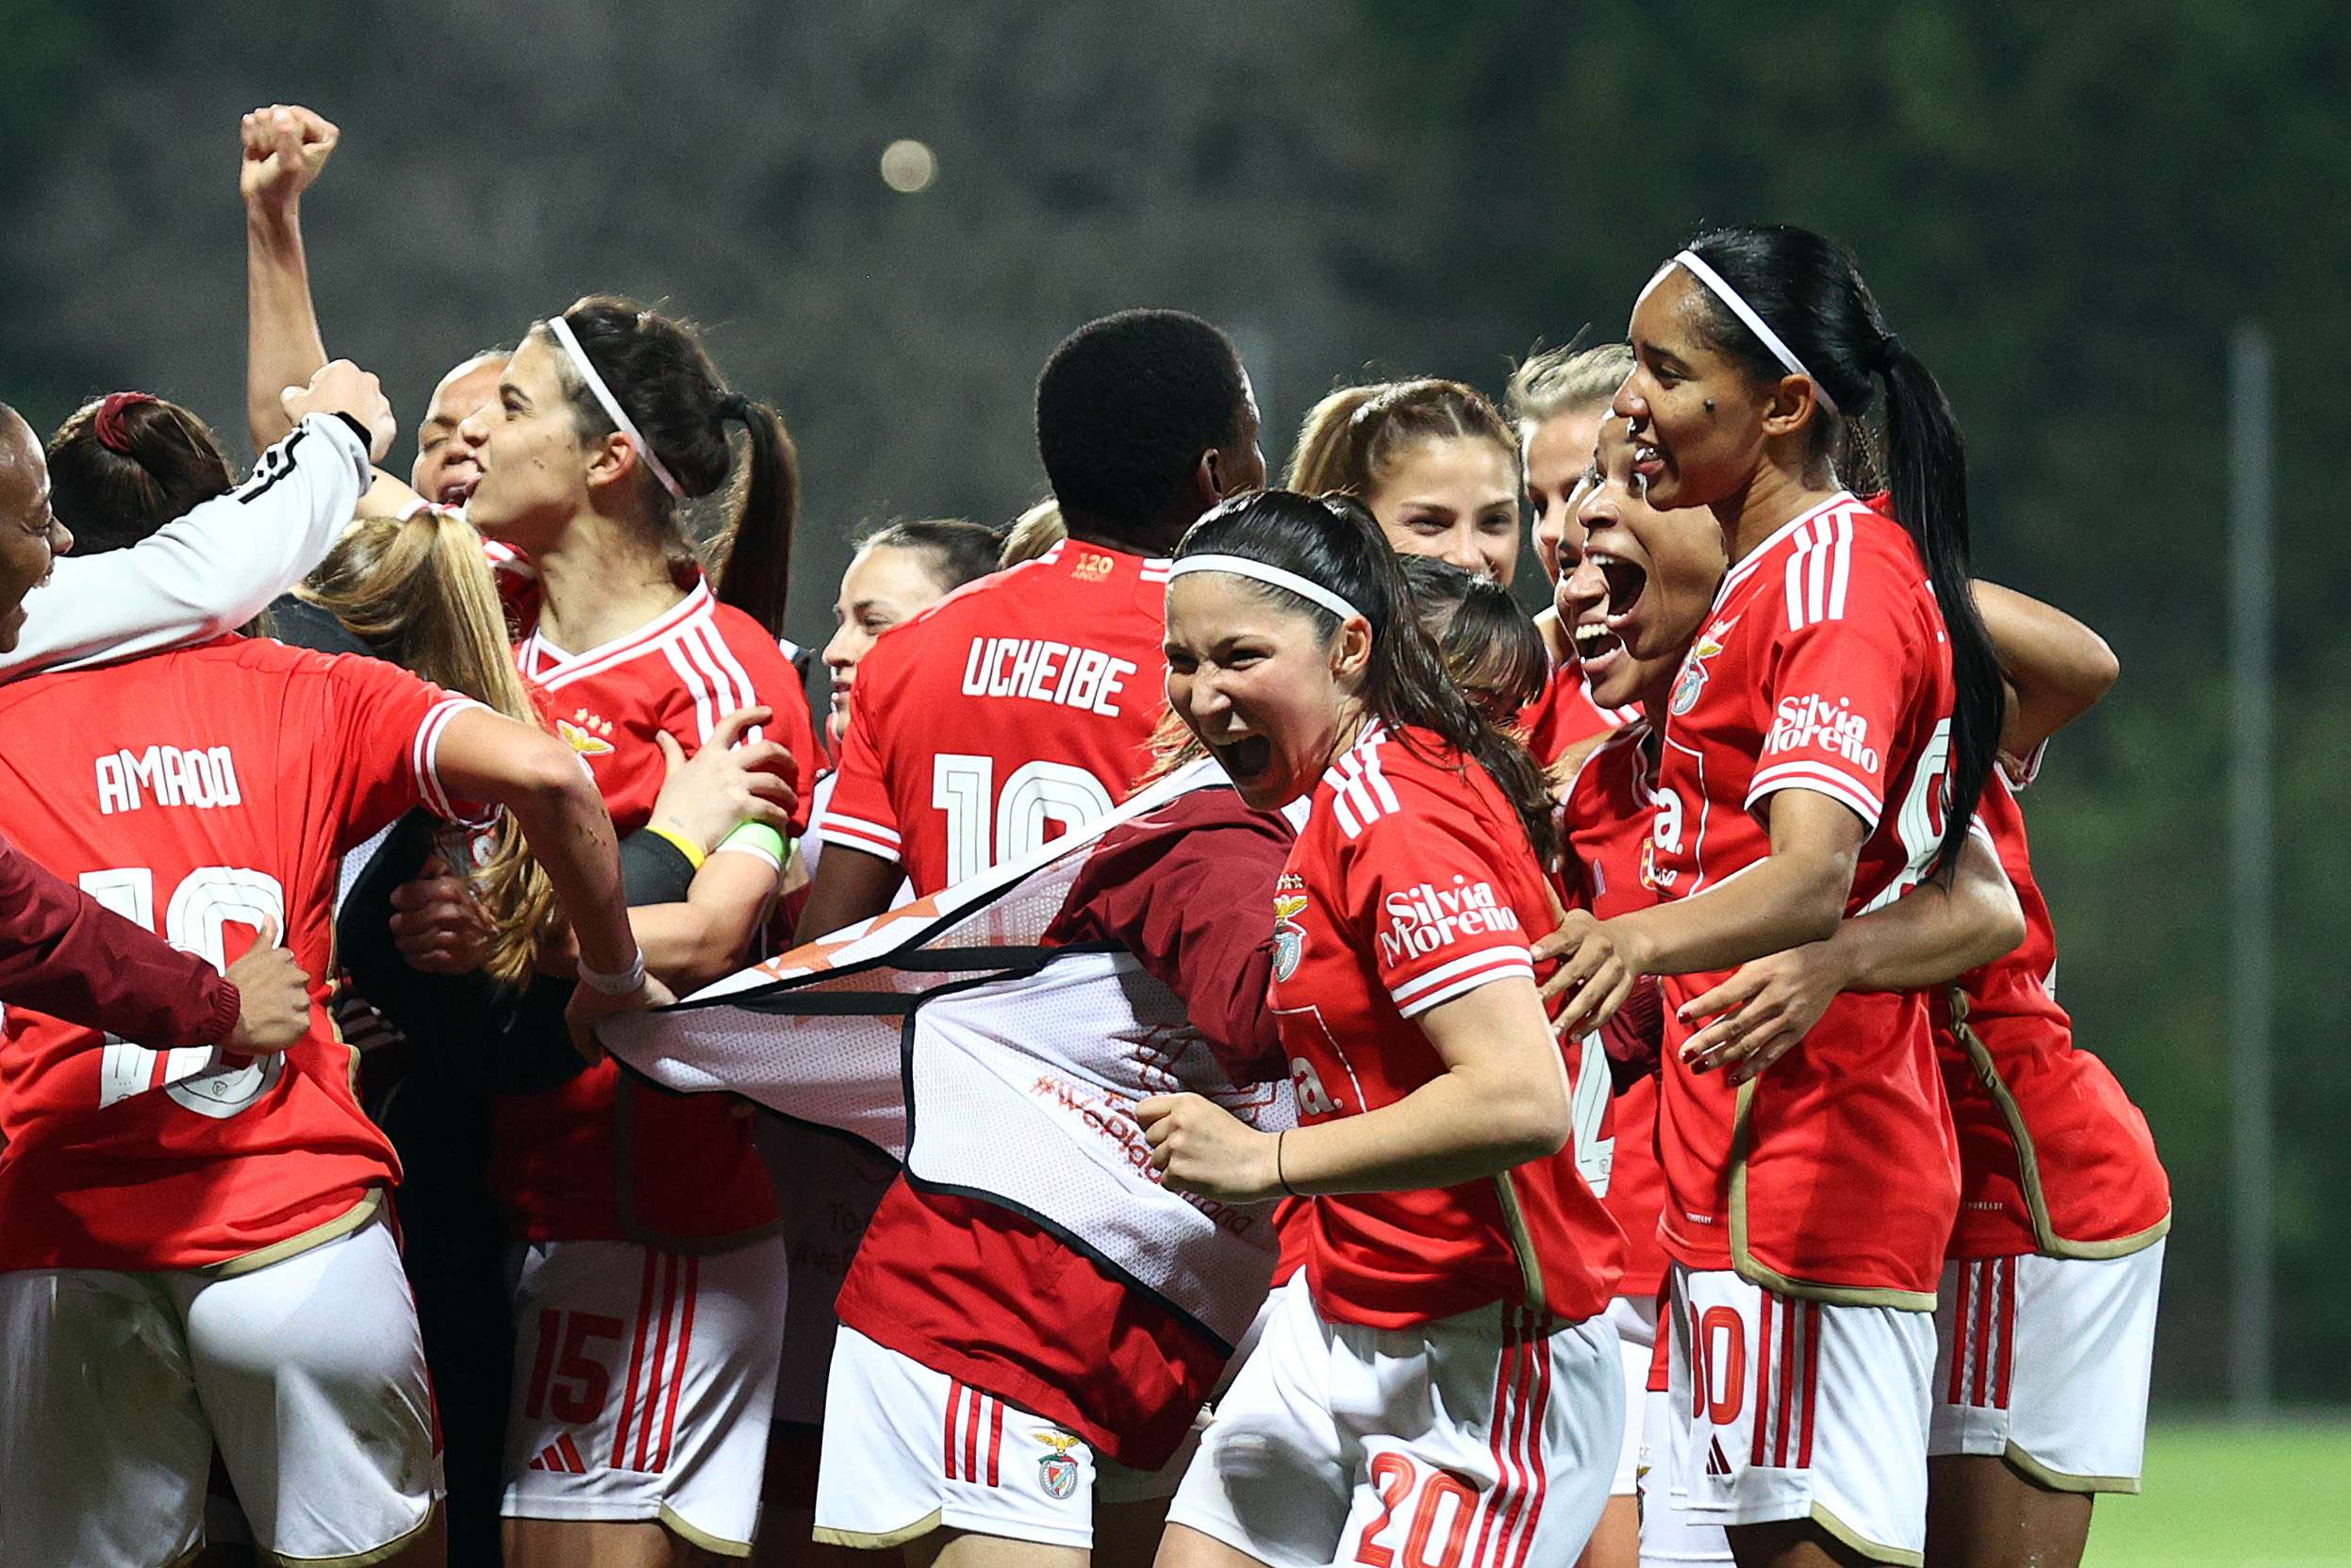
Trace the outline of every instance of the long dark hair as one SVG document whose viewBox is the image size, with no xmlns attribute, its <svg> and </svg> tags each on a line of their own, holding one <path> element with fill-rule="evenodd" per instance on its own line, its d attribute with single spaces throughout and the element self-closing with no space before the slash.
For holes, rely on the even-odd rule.
<svg viewBox="0 0 2351 1568">
<path fill-rule="evenodd" d="M 690 324 L 616 295 L 590 295 L 562 313 L 589 361 L 688 499 L 707 496 L 726 483 L 736 465 L 725 424 L 741 423 L 748 435 L 748 461 L 737 478 L 725 522 L 712 549 L 716 595 L 781 637 L 800 503 L 797 449 L 774 407 L 730 391 Z M 556 354 L 559 373 L 584 437 L 608 435 L 615 427 L 566 355 Z M 673 528 L 679 549 L 687 548 L 672 502 L 648 469 L 642 479 L 649 505 Z"/>
<path fill-rule="evenodd" d="M 136 545 L 164 525 L 232 488 L 231 468 L 205 421 L 190 410 L 142 392 L 119 392 L 88 402 L 68 418 L 46 446 L 54 512 L 75 535 L 75 553 L 86 555 Z"/>
<path fill-rule="evenodd" d="M 1938 875 L 1954 866 L 1996 753 L 2004 706 L 2001 666 L 1973 600 L 1965 446 L 1951 406 L 1931 372 L 1891 331 L 1848 252 L 1821 235 L 1788 225 L 1750 225 L 1709 231 L 1689 245 L 1761 316 L 1835 401 L 1843 418 L 1822 409 L 1816 454 L 1833 461 L 1866 448 L 1866 421 L 1875 411 L 1881 419 L 1894 514 L 1917 544 L 1949 634 L 1956 692 L 1946 814 L 1934 868 Z M 1761 378 L 1775 382 L 1787 372 L 1776 357 L 1710 290 L 1692 290 L 1703 310 L 1706 337 Z"/>
<path fill-rule="evenodd" d="M 1174 555 L 1233 554 L 1273 566 L 1331 588 L 1359 610 L 1371 626 L 1372 644 L 1362 695 L 1369 711 L 1400 732 L 1405 725 L 1430 731 L 1484 769 L 1517 814 L 1530 845 L 1547 868 L 1559 850 L 1552 802 L 1541 767 L 1514 737 L 1482 717 L 1447 672 L 1436 645 L 1423 628 L 1416 601 L 1371 512 L 1347 496 L 1311 497 L 1289 490 L 1270 490 L 1233 498 L 1208 512 L 1185 534 Z M 1241 578 L 1250 588 L 1311 617 L 1325 642 L 1337 634 L 1341 619 L 1330 610 L 1280 587 Z"/>
<path fill-rule="evenodd" d="M 1435 557 L 1399 554 L 1396 562 L 1413 595 L 1422 628 L 1429 633 L 1452 681 L 1467 695 L 1491 717 L 1515 714 L 1539 697 L 1551 670 L 1542 634 L 1506 588 L 1494 580 Z"/>
</svg>

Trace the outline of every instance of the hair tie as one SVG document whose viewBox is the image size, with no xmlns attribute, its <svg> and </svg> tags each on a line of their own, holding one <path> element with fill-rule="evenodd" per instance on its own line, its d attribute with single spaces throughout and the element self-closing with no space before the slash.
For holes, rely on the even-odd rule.
<svg viewBox="0 0 2351 1568">
<path fill-rule="evenodd" d="M 124 411 L 129 407 L 143 404 L 153 404 L 160 401 L 151 393 L 129 391 L 109 394 L 102 400 L 92 421 L 93 431 L 100 444 L 110 451 L 126 455 L 130 453 L 129 436 L 122 421 Z"/>
<path fill-rule="evenodd" d="M 1872 368 L 1881 372 L 1889 369 L 1900 352 L 1900 342 L 1898 335 L 1889 331 L 1880 338 L 1873 351 L 1870 361 Z"/>
<path fill-rule="evenodd" d="M 714 418 L 720 422 L 731 421 L 746 423 L 750 421 L 752 406 L 751 401 L 738 392 L 730 392 L 720 399 L 716 406 Z"/>
</svg>

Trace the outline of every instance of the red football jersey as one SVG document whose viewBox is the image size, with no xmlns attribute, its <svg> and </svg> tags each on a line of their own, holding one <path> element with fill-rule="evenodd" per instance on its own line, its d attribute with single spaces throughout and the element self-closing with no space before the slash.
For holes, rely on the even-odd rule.
<svg viewBox="0 0 2351 1568">
<path fill-rule="evenodd" d="M 2053 1256 L 2111 1257 L 2151 1244 L 2169 1229 L 2171 1191 L 2145 1119 L 2101 1059 L 2075 1046 L 2070 1017 L 2055 998 L 2057 953 L 2049 910 L 2033 876 L 2023 812 L 2007 781 L 1995 770 L 1978 810 L 2024 909 L 2028 934 L 2018 949 L 1962 978 L 1966 1038 L 1953 1030 L 1951 991 L 1931 997 L 1936 1040 L 1961 1149 L 1962 1204 L 1947 1253 L 1956 1259 L 2042 1252 Z"/>
<path fill-rule="evenodd" d="M 1553 666 L 1543 691 L 1518 714 L 1518 725 L 1530 751 L 1545 766 L 1552 764 L 1576 743 L 1615 728 L 1638 717 L 1636 708 L 1605 708 L 1594 701 L 1578 661 L 1571 659 Z"/>
<path fill-rule="evenodd" d="M 1164 609 L 1168 563 L 1066 539 L 1040 558 L 968 585 L 881 637 L 861 664 L 834 791 L 818 837 L 902 864 L 918 897 L 927 897 L 1105 815 L 1150 767 L 1151 738 L 1165 707 Z"/>
<path fill-rule="evenodd" d="M 1614 732 L 1584 757 L 1564 796 L 1563 824 L 1569 849 L 1563 867 L 1567 902 L 1606 919 L 1652 906 L 1658 899 L 1645 880 L 1656 766 L 1647 749 L 1655 732 L 1638 718 Z M 1613 1100 L 1613 1156 L 1604 1201 L 1627 1237 L 1626 1265 L 1619 1295 L 1654 1299 L 1664 1281 L 1667 1259 L 1657 1234 L 1665 1192 L 1657 1152 L 1658 1075 L 1647 1072 Z M 1587 1036 L 1586 1051 L 1598 1049 Z"/>
<path fill-rule="evenodd" d="M 8 831 L 28 852 L 118 913 L 225 968 L 270 921 L 312 980 L 309 1034 L 281 1056 L 233 1057 L 207 1046 L 159 1052 L 19 1008 L 8 1009 L 0 1068 L 0 1268 L 187 1269 L 218 1265 L 346 1228 L 399 1177 L 394 1152 L 354 1097 L 354 1057 L 328 1016 L 333 900 L 341 855 L 420 802 L 451 816 L 433 761 L 446 720 L 469 704 L 388 663 L 233 636 L 101 668 L 27 678 L 0 687 L 0 789 Z"/>
<path fill-rule="evenodd" d="M 1896 897 L 1921 878 L 1939 846 L 1954 690 L 1945 628 L 1911 540 L 1897 525 L 1843 493 L 1794 520 L 1730 569 L 1671 694 L 1653 826 L 1651 878 L 1662 900 L 1688 898 L 1769 856 L 1769 839 L 1760 809 L 1773 793 L 1796 787 L 1826 795 L 1854 812 L 1867 827 L 1846 913 L 1855 916 Z M 1660 1147 L 1669 1193 L 1661 1233 L 1668 1253 L 1694 1269 L 1731 1269 L 1780 1290 L 1858 1292 L 1887 1304 L 1930 1309 L 1958 1198 L 1957 1153 L 1921 995 L 1852 992 L 1840 997 L 1800 1045 L 1747 1087 L 1733 1090 L 1724 1074 L 1693 1075 L 1679 1060 L 1693 1028 L 1678 1020 L 1678 1008 L 1728 977 L 1720 972 L 1666 977 Z"/>
<path fill-rule="evenodd" d="M 608 1059 L 548 1092 L 499 1096 L 493 1109 L 492 1181 L 516 1233 L 526 1240 L 589 1239 L 705 1240 L 748 1232 L 776 1220 L 770 1183 L 743 1122 L 720 1097 L 666 1095 L 637 1083 L 621 1094 L 619 1068 Z M 620 835 L 644 826 L 667 773 L 654 734 L 665 730 L 692 751 L 729 712 L 758 702 L 774 710 L 769 733 L 791 751 L 804 815 L 819 753 L 802 681 L 770 636 L 746 614 L 719 602 L 699 580 L 677 606 L 626 635 L 575 655 L 554 647 L 535 628 L 516 649 L 517 662 L 555 729 L 587 761 Z M 623 1181 L 622 1149 L 632 1151 Z"/>
<path fill-rule="evenodd" d="M 1415 1019 L 1428 1010 L 1498 980 L 1534 978 L 1530 942 L 1554 924 L 1552 898 L 1516 814 L 1485 772 L 1427 732 L 1389 733 L 1377 722 L 1326 770 L 1277 890 L 1274 1001 L 1305 1126 L 1395 1104 L 1447 1069 Z M 1620 1275 L 1624 1241 L 1581 1168 L 1602 1177 L 1607 1152 L 1571 1139 L 1560 1153 L 1482 1180 L 1441 1189 L 1313 1196 L 1304 1208 L 1309 1289 L 1324 1317 L 1389 1330 L 1435 1320 L 1501 1299 L 1569 1322 L 1604 1311 Z M 1581 1043 L 1563 1042 L 1573 1089 L 1587 1092 Z M 1607 1065 L 1594 1060 L 1600 1113 L 1606 1114 Z"/>
</svg>

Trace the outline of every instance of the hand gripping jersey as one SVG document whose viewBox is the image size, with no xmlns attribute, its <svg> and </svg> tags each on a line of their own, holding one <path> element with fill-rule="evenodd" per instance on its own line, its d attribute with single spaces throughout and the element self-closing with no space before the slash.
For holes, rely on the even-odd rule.
<svg viewBox="0 0 2351 1568">
<path fill-rule="evenodd" d="M 1554 924 L 1553 903 L 1517 817 L 1484 770 L 1425 731 L 1390 732 L 1377 721 L 1327 768 L 1276 894 L 1275 1001 L 1303 1126 L 1362 1114 L 1399 1101 L 1447 1069 L 1415 1019 L 1431 1009 L 1498 980 L 1535 978 L 1529 945 Z M 1314 1196 L 1304 1207 L 1308 1286 L 1323 1317 L 1376 1329 L 1402 1329 L 1499 1302 L 1557 1323 L 1584 1319 L 1604 1310 L 1620 1273 L 1623 1240 L 1593 1189 L 1606 1182 L 1605 1121 L 1609 1090 L 1605 1062 L 1586 1059 L 1581 1042 L 1564 1042 L 1575 1103 L 1591 1109 L 1560 1153 L 1481 1180 L 1435 1190 Z"/>
<path fill-rule="evenodd" d="M 1636 708 L 1604 708 L 1594 700 L 1577 661 L 1570 659 L 1554 666 L 1541 693 L 1519 713 L 1517 721 L 1527 746 L 1537 761 L 1549 766 L 1579 741 L 1605 733 L 1638 717 Z"/>
<path fill-rule="evenodd" d="M 623 1095 L 617 1067 L 608 1062 L 588 1068 L 553 1091 L 499 1096 L 493 1109 L 492 1183 L 521 1240 L 705 1241 L 746 1234 L 775 1223 L 776 1210 L 747 1124 L 716 1100 L 680 1100 L 634 1086 Z M 803 814 L 819 752 L 801 681 L 769 635 L 742 612 L 719 602 L 698 579 L 677 606 L 626 635 L 575 655 L 559 650 L 535 630 L 516 648 L 517 662 L 555 729 L 586 761 L 621 837 L 646 825 L 667 772 L 654 734 L 665 730 L 693 751 L 726 714 L 756 702 L 774 710 L 767 734 L 791 750 Z"/>
<path fill-rule="evenodd" d="M 601 1036 L 617 1057 L 659 1084 L 717 1105 L 716 1089 L 741 1095 L 787 1115 L 851 1132 L 904 1160 L 910 1181 L 926 1192 L 971 1198 L 1043 1227 L 1088 1263 L 1228 1348 L 1241 1337 L 1263 1300 L 1275 1252 L 1270 1205 L 1238 1208 L 1161 1187 L 1131 1106 L 1148 1095 L 1189 1088 L 1268 1130 L 1290 1124 L 1292 1104 L 1281 1086 L 1234 1088 L 1173 992 L 1127 952 L 1099 943 L 1045 941 L 1095 843 L 1191 790 L 1226 786 L 1215 764 L 1203 762 L 1151 786 L 1107 818 L 996 870 L 740 973 L 660 1014 L 607 1024 Z M 1031 1306 L 1043 1334 L 1056 1309 L 1046 1300 Z"/>
<path fill-rule="evenodd" d="M 258 1265 L 358 1226 L 399 1176 L 393 1151 L 353 1096 L 354 1058 L 326 1014 L 337 867 L 342 853 L 419 803 L 454 817 L 433 767 L 438 740 L 450 717 L 468 704 L 387 663 L 234 637 L 103 668 L 29 678 L 0 689 L 0 721 L 11 739 L 0 758 L 0 794 L 8 832 L 34 855 L 115 911 L 224 967 L 272 921 L 312 982 L 310 1033 L 281 1056 L 241 1057 L 202 1046 L 163 1052 L 10 1008 L 0 1060 L 0 1269 L 64 1267 L 141 1271 Z"/>
<path fill-rule="evenodd" d="M 1647 882 L 1653 778 L 1646 747 L 1656 738 L 1647 721 L 1636 718 L 1610 735 L 1584 758 L 1564 796 L 1564 823 L 1568 851 L 1563 868 L 1570 902 L 1604 920 L 1652 906 L 1658 900 Z M 1618 1295 L 1653 1301 L 1664 1281 L 1667 1260 L 1657 1235 L 1665 1189 L 1657 1153 L 1658 1074 L 1645 1073 L 1612 1102 L 1613 1155 L 1605 1196 L 1608 1210 L 1626 1235 L 1626 1264 Z M 1587 1036 L 1586 1050 L 1598 1048 Z"/>
<path fill-rule="evenodd" d="M 1807 789 L 1845 804 L 1867 826 L 1846 914 L 1859 915 L 1896 898 L 1925 875 L 1940 842 L 1953 690 L 1945 626 L 1911 541 L 1898 525 L 1842 493 L 1785 525 L 1728 572 L 1670 696 L 1652 837 L 1651 878 L 1662 900 L 1691 898 L 1769 855 L 1761 807 L 1780 790 Z M 1780 1293 L 1930 1312 L 1958 1196 L 1957 1153 L 1920 995 L 1843 994 L 1799 1045 L 1757 1080 L 1733 1090 L 1723 1074 L 1693 1075 L 1679 1061 L 1693 1027 L 1677 1019 L 1678 1008 L 1728 977 L 1719 972 L 1666 977 L 1661 1147 L 1668 1192 L 1661 1236 L 1669 1254 L 1694 1270 L 1730 1269 Z"/>
<path fill-rule="evenodd" d="M 2113 1258 L 2149 1246 L 2170 1229 L 2170 1190 L 2144 1117 L 2102 1061 L 2074 1044 L 2071 1019 L 2055 997 L 2057 952 L 2048 906 L 2032 874 L 2024 817 L 2014 792 L 1997 770 L 1987 784 L 1978 813 L 2024 909 L 2028 933 L 2020 948 L 1931 996 L 1936 1042 L 1961 1148 L 1962 1203 L 1947 1252 L 1954 1259 L 2036 1253 L 2061 1258 Z"/>
<path fill-rule="evenodd" d="M 1038 559 L 968 585 L 881 637 L 862 662 L 836 786 L 818 837 L 902 865 L 917 895 L 929 896 L 1106 815 L 1151 766 L 1150 740 L 1164 708 L 1166 563 L 1067 539 Z"/>
</svg>

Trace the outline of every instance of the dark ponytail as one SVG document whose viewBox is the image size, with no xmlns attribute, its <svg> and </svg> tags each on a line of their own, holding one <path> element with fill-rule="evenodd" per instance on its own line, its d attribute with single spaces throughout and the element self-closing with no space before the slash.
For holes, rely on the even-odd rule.
<svg viewBox="0 0 2351 1568">
<path fill-rule="evenodd" d="M 800 500 L 796 449 L 780 416 L 772 407 L 729 390 L 691 324 L 619 296 L 590 295 L 565 310 L 564 319 L 607 388 L 677 483 L 683 498 L 671 498 L 646 464 L 639 482 L 645 506 L 658 519 L 680 555 L 692 553 L 678 513 L 680 501 L 708 497 L 736 474 L 728 513 L 710 552 L 716 595 L 781 636 Z M 555 355 L 559 374 L 584 437 L 602 437 L 616 427 L 561 349 Z M 748 433 L 748 459 L 738 474 L 725 426 L 739 421 Z"/>
<path fill-rule="evenodd" d="M 86 555 L 134 546 L 166 524 L 231 489 L 233 478 L 226 459 L 206 423 L 190 410 L 144 393 L 118 392 L 87 403 L 67 420 L 46 446 L 54 512 L 75 536 L 75 553 Z"/>
<path fill-rule="evenodd" d="M 780 639 L 787 605 L 791 558 L 800 507 L 800 483 L 796 447 L 780 415 L 770 405 L 731 395 L 720 417 L 740 419 L 749 436 L 749 460 L 737 486 L 729 521 L 714 548 L 717 598 L 745 612 Z"/>
<path fill-rule="evenodd" d="M 1849 477 L 1868 451 L 1868 419 L 1875 412 L 1882 427 L 1886 472 L 1896 515 L 1918 548 L 1949 634 L 1955 691 L 1945 817 L 1933 873 L 1954 867 L 1983 787 L 1995 765 L 2004 706 L 2002 668 L 1973 600 L 1970 531 L 1964 443 L 1949 403 L 1929 371 L 1888 328 L 1849 254 L 1832 241 L 1809 230 L 1777 225 L 1752 225 L 1708 232 L 1690 245 L 1770 325 L 1839 406 L 1842 418 L 1818 405 L 1815 456 Z M 1762 378 L 1776 382 L 1788 372 L 1768 349 L 1711 292 L 1699 287 L 1692 294 L 1705 311 L 1706 337 Z"/>
<path fill-rule="evenodd" d="M 1394 728 L 1414 727 L 1432 732 L 1484 769 L 1517 814 L 1530 846 L 1547 868 L 1557 859 L 1558 838 L 1553 803 L 1541 767 L 1513 736 L 1482 716 L 1448 673 L 1436 645 L 1422 625 L 1419 605 L 1376 520 L 1361 503 L 1346 496 L 1309 497 L 1291 490 L 1271 490 L 1236 497 L 1207 512 L 1184 536 L 1174 555 L 1233 554 L 1274 566 L 1333 589 L 1362 612 L 1371 627 L 1372 644 L 1362 695 L 1369 711 Z M 1277 586 L 1240 578 L 1249 588 L 1311 617 L 1324 641 L 1336 635 L 1341 621 L 1333 612 Z"/>
</svg>

